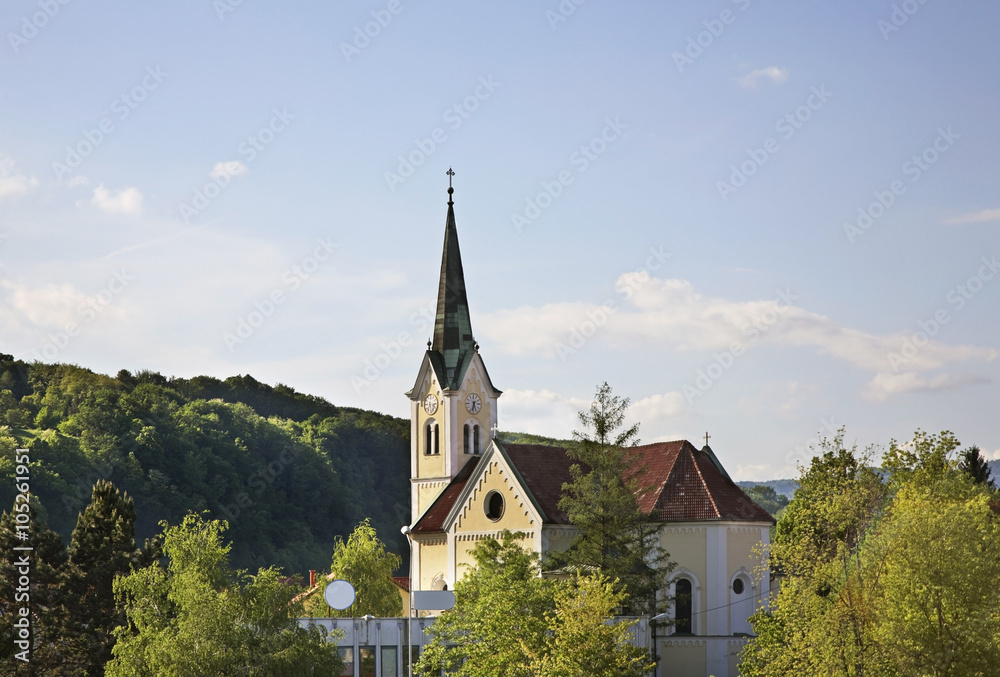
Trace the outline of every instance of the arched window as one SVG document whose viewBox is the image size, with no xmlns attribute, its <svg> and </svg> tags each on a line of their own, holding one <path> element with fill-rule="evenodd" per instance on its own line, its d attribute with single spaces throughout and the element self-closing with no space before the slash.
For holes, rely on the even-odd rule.
<svg viewBox="0 0 1000 677">
<path fill-rule="evenodd" d="M 464 427 L 464 454 L 470 454 L 472 450 L 470 448 L 470 427 L 468 423 Z"/>
<path fill-rule="evenodd" d="M 474 425 L 473 428 L 474 444 L 473 448 L 475 454 L 481 454 L 480 441 L 480 428 L 478 425 Z"/>
<path fill-rule="evenodd" d="M 427 424 L 425 428 L 425 443 L 424 447 L 426 455 L 435 455 L 439 453 L 438 438 L 438 427 L 435 421 L 431 420 Z"/>
<path fill-rule="evenodd" d="M 691 634 L 692 630 L 692 583 L 687 579 L 681 578 L 676 581 L 675 588 L 675 634 Z"/>
</svg>

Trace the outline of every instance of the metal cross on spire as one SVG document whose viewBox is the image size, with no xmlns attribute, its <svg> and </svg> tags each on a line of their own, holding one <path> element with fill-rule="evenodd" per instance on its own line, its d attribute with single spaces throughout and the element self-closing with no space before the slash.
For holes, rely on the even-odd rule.
<svg viewBox="0 0 1000 677">
<path fill-rule="evenodd" d="M 446 173 L 449 177 L 449 188 L 453 187 L 452 186 L 452 177 L 456 174 L 450 166 L 449 169 Z"/>
<path fill-rule="evenodd" d="M 706 447 L 709 446 L 709 442 L 710 436 L 708 432 L 706 432 L 705 435 L 705 445 Z"/>
</svg>

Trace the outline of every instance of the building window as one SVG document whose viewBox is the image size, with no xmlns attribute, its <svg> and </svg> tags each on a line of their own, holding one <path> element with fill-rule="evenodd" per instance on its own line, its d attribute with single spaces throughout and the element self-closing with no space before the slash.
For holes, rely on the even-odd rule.
<svg viewBox="0 0 1000 677">
<path fill-rule="evenodd" d="M 744 591 L 745 587 L 744 581 L 740 578 L 736 578 L 732 584 L 732 590 L 735 595 L 742 595 Z"/>
<path fill-rule="evenodd" d="M 474 454 L 481 454 L 480 441 L 480 428 L 477 424 L 473 426 L 474 446 Z"/>
<path fill-rule="evenodd" d="M 470 442 L 470 427 L 468 423 L 464 427 L 464 453 L 467 454 L 471 453 Z"/>
<path fill-rule="evenodd" d="M 353 647 L 340 647 L 337 649 L 340 657 L 344 664 L 344 669 L 340 677 L 354 677 L 354 656 Z"/>
<path fill-rule="evenodd" d="M 439 442 L 438 427 L 435 421 L 431 420 L 427 424 L 425 428 L 425 444 L 424 446 L 425 454 L 430 455 L 435 455 L 439 454 Z"/>
<path fill-rule="evenodd" d="M 684 578 L 676 580 L 675 589 L 675 634 L 692 634 L 692 585 L 690 581 Z"/>
<path fill-rule="evenodd" d="M 359 671 L 360 677 L 377 677 L 376 670 L 376 658 L 375 647 L 367 646 L 363 646 L 359 648 Z"/>
<path fill-rule="evenodd" d="M 381 670 L 380 677 L 398 677 L 397 662 L 397 646 L 381 646 Z"/>
<path fill-rule="evenodd" d="M 486 516 L 492 521 L 496 521 L 500 520 L 504 513 L 505 506 L 503 497 L 499 492 L 491 491 L 486 497 L 484 506 Z"/>
</svg>

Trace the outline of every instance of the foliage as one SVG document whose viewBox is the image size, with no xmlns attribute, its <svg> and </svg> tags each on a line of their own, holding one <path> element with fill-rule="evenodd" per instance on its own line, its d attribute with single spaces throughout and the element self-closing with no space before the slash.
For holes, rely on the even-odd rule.
<svg viewBox="0 0 1000 677">
<path fill-rule="evenodd" d="M 521 546 L 522 534 L 504 530 L 499 541 L 490 538 L 479 541 L 472 551 L 476 564 L 455 586 L 456 606 L 444 612 L 429 630 L 432 640 L 425 648 L 419 662 L 414 667 L 415 674 L 437 675 L 442 669 L 453 675 L 472 677 L 532 677 L 532 657 L 543 653 L 547 628 L 545 613 L 554 607 L 553 583 L 539 577 L 540 567 L 537 555 Z"/>
<path fill-rule="evenodd" d="M 103 674 L 103 665 L 110 659 L 114 640 L 113 629 L 124 623 L 124 615 L 116 609 L 112 586 L 116 576 L 129 574 L 134 566 L 146 566 L 158 560 L 161 553 L 158 541 L 147 542 L 145 550 L 136 550 L 134 530 L 136 517 L 133 501 L 126 495 L 122 495 L 111 483 L 101 480 L 94 486 L 91 501 L 79 517 L 68 548 L 69 562 L 66 590 L 74 632 L 79 633 L 81 640 L 86 643 L 87 671 L 93 675 Z"/>
<path fill-rule="evenodd" d="M 565 552 L 552 554 L 549 566 L 579 571 L 595 567 L 625 591 L 628 608 L 636 613 L 654 613 L 664 608 L 666 600 L 659 598 L 673 565 L 659 545 L 658 528 L 639 507 L 638 499 L 650 488 L 637 486 L 636 469 L 626 449 L 637 444 L 638 423 L 622 430 L 630 399 L 613 395 L 611 387 L 605 382 L 598 389 L 589 412 L 580 412 L 579 417 L 586 432 L 573 432 L 580 445 L 577 449 L 567 449 L 567 454 L 576 461 L 570 468 L 572 481 L 564 485 L 559 505 L 579 532 Z"/>
<path fill-rule="evenodd" d="M 437 675 L 443 670 L 449 674 L 471 677 L 572 677 L 585 675 L 600 677 L 636 677 L 648 673 L 654 664 L 646 653 L 629 643 L 630 622 L 606 623 L 623 601 L 623 594 L 610 580 L 598 574 L 590 577 L 578 575 L 568 580 L 541 579 L 538 556 L 524 547 L 524 534 L 503 531 L 500 540 L 489 538 L 480 541 L 472 551 L 477 565 L 455 585 L 456 607 L 443 613 L 429 630 L 432 637 L 415 669 L 415 674 Z"/>
<path fill-rule="evenodd" d="M 744 493 L 760 506 L 773 516 L 777 516 L 780 511 L 789 503 L 788 499 L 783 495 L 777 493 L 772 487 L 763 484 L 759 484 L 743 489 Z"/>
<path fill-rule="evenodd" d="M 624 602 L 624 593 L 616 589 L 614 583 L 599 574 L 594 576 L 578 576 L 573 580 L 557 587 L 554 594 L 555 608 L 546 614 L 549 629 L 542 652 L 532 658 L 532 674 L 547 677 L 640 677 L 651 673 L 657 664 L 646 651 L 631 644 L 629 630 L 636 622 L 606 622 Z"/>
<path fill-rule="evenodd" d="M 11 511 L 0 516 L 0 547 L 5 555 L 0 560 L 0 608 L 7 611 L 0 615 L 0 668 L 4 675 L 79 677 L 85 674 L 87 647 L 73 627 L 69 614 L 69 605 L 64 588 L 67 577 L 68 561 L 66 549 L 58 535 L 49 529 L 41 516 L 43 509 L 37 498 L 32 496 L 28 503 L 18 502 Z M 20 608 L 28 608 L 32 644 L 27 663 L 14 655 L 25 649 L 14 644 L 19 638 L 15 624 L 21 617 Z M 29 562 L 30 591 L 20 584 L 22 558 L 27 558 Z M 19 539 L 16 518 L 17 514 L 27 514 L 26 531 L 30 540 Z M 30 553 L 14 551 L 14 547 L 32 547 Z"/>
<path fill-rule="evenodd" d="M 745 676 L 879 675 L 989 675 L 1000 661 L 1000 528 L 987 486 L 977 483 L 950 458 L 959 443 L 949 431 L 932 436 L 918 430 L 911 441 L 902 445 L 892 442 L 882 459 L 883 471 L 873 468 L 869 454 L 859 456 L 854 449 L 844 449 L 842 429 L 833 440 L 823 440 L 820 454 L 803 473 L 800 488 L 779 519 L 770 555 L 770 567 L 783 576 L 779 592 L 768 611 L 759 611 L 752 619 L 757 635 L 744 650 L 740 671 Z"/>
<path fill-rule="evenodd" d="M 256 575 L 229 568 L 228 558 L 230 547 L 221 540 L 227 524 L 190 514 L 175 528 L 163 523 L 163 551 L 170 560 L 165 569 L 155 563 L 116 580 L 113 588 L 129 624 L 117 629 L 113 660 L 106 666 L 107 677 L 133 677 L 163 675 L 182 677 L 206 675 L 249 676 L 339 674 L 343 663 L 320 627 L 300 628 L 295 619 L 302 609 L 291 601 L 297 590 L 281 582 L 276 568 L 260 569 Z"/>
<path fill-rule="evenodd" d="M 991 469 L 989 463 L 982 455 L 978 446 L 971 446 L 960 453 L 959 469 L 966 473 L 977 484 L 982 484 L 987 486 L 992 489 L 996 489 L 993 479 L 991 479 Z"/>
<path fill-rule="evenodd" d="M 328 558 L 335 534 L 345 536 L 365 517 L 386 536 L 387 549 L 408 557 L 407 543 L 397 527 L 409 519 L 409 421 L 366 411 L 336 407 L 322 399 L 304 395 L 280 384 L 273 387 L 243 375 L 223 380 L 206 377 L 187 379 L 167 378 L 152 372 L 120 372 L 113 378 L 73 366 L 29 363 L 0 358 L 0 397 L 0 452 L 20 446 L 31 450 L 32 489 L 48 509 L 48 524 L 67 541 L 96 481 L 106 478 L 134 498 L 137 536 L 142 540 L 156 535 L 161 520 L 177 523 L 190 511 L 208 511 L 229 521 L 233 563 L 243 569 L 275 564 L 289 571 L 305 572 Z M 0 456 L 0 504 L 14 501 L 13 464 L 9 453 Z"/>
<path fill-rule="evenodd" d="M 397 617 L 402 615 L 402 602 L 399 589 L 392 580 L 392 573 L 400 566 L 400 557 L 388 552 L 368 519 L 364 519 L 355 529 L 346 542 L 338 536 L 335 542 L 330 573 L 335 578 L 348 581 L 354 586 L 356 593 L 355 603 L 348 609 L 341 611 L 330 609 L 323 599 L 323 584 L 316 593 L 309 596 L 305 604 L 306 612 L 312 617 L 357 617 L 368 615 L 379 617 Z"/>
</svg>

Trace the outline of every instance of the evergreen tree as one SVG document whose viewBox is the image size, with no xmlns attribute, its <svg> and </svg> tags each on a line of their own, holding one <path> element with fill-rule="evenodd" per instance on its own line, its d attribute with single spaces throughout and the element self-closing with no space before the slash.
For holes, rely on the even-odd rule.
<svg viewBox="0 0 1000 677">
<path fill-rule="evenodd" d="M 5 610 L 0 616 L 0 674 L 33 677 L 85 677 L 86 671 L 87 648 L 70 621 L 68 607 L 73 601 L 67 597 L 64 586 L 67 578 L 68 560 L 66 550 L 58 534 L 50 530 L 41 518 L 42 506 L 36 497 L 32 496 L 27 504 L 16 500 L 13 510 L 0 516 L 0 549 L 5 554 L 0 560 L 0 609 Z M 22 621 L 21 608 L 27 608 L 30 625 L 30 646 L 26 655 L 24 645 L 17 645 L 14 640 L 22 640 L 21 629 L 14 624 Z M 29 520 L 18 522 L 15 516 L 27 514 Z M 22 575 L 31 581 L 27 587 L 22 585 Z M 30 552 L 16 549 L 30 546 Z"/>
<path fill-rule="evenodd" d="M 978 446 L 971 446 L 960 453 L 959 468 L 971 477 L 974 483 L 979 484 L 983 484 L 991 489 L 995 489 L 994 483 L 990 476 L 991 472 L 989 464 L 982 455 Z"/>
<path fill-rule="evenodd" d="M 580 412 L 579 417 L 585 432 L 574 432 L 574 438 L 581 444 L 567 452 L 576 462 L 570 469 L 572 482 L 564 484 L 559 506 L 580 532 L 565 552 L 552 554 L 549 565 L 581 571 L 597 569 L 627 592 L 628 610 L 632 613 L 654 613 L 664 607 L 666 600 L 657 596 L 666 588 L 666 581 L 673 565 L 659 545 L 658 528 L 639 507 L 639 497 L 651 489 L 638 486 L 635 467 L 631 467 L 628 449 L 638 443 L 638 424 L 623 429 L 625 417 L 630 401 L 612 394 L 612 388 L 606 382 L 598 388 L 589 412 Z"/>
<path fill-rule="evenodd" d="M 132 499 L 122 493 L 110 482 L 100 480 L 94 486 L 90 503 L 79 516 L 68 551 L 70 565 L 67 586 L 67 591 L 71 600 L 71 616 L 88 646 L 88 675 L 103 675 L 103 665 L 110 659 L 114 640 L 113 629 L 124 623 L 124 614 L 116 609 L 112 585 L 116 576 L 128 574 L 134 566 L 149 565 L 151 558 L 158 558 L 158 544 L 147 544 L 147 551 L 136 550 L 135 537 L 136 513 Z"/>
</svg>

